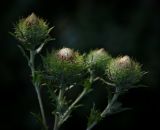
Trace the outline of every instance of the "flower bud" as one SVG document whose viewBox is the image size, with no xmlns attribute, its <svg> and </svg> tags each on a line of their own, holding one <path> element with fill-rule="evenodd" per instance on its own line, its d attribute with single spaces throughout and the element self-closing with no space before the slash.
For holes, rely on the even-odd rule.
<svg viewBox="0 0 160 130">
<path fill-rule="evenodd" d="M 141 67 L 138 63 L 133 60 L 128 56 L 122 56 L 124 57 L 119 57 L 112 60 L 111 61 L 108 65 L 107 68 L 107 72 L 109 79 L 113 81 L 113 82 L 119 86 L 123 86 L 122 87 L 129 85 L 132 85 L 138 82 L 138 80 L 139 82 L 142 76 L 143 76 L 143 72 L 141 71 Z"/>
<path fill-rule="evenodd" d="M 38 24 L 39 20 L 37 16 L 33 13 L 25 19 L 25 22 L 27 26 L 32 26 Z"/>
<path fill-rule="evenodd" d="M 85 68 L 84 56 L 79 54 L 79 53 L 69 48 L 63 48 L 58 51 L 53 51 L 50 55 L 49 53 L 45 59 L 44 57 L 44 62 L 46 70 L 49 74 L 53 76 L 54 83 L 59 85 L 62 81 L 63 79 L 63 82 L 65 85 L 70 84 L 77 82 L 79 82 L 83 80 L 83 78 L 85 71 L 84 72 Z"/>
<path fill-rule="evenodd" d="M 90 52 L 87 56 L 86 61 L 91 69 L 95 71 L 96 74 L 102 74 L 100 75 L 104 74 L 106 67 L 106 66 L 109 62 L 111 58 L 111 57 L 102 47 L 101 49 L 97 49 Z"/>
<path fill-rule="evenodd" d="M 49 33 L 50 32 L 52 28 L 49 28 L 47 23 L 42 19 L 38 18 L 33 12 L 31 15 L 24 19 L 19 20 L 19 21 L 15 26 L 15 30 L 14 34 L 17 39 L 21 42 L 25 49 L 29 50 L 33 50 L 35 49 L 42 44 L 46 43 L 47 41 L 51 40 L 51 36 L 50 38 Z"/>
</svg>

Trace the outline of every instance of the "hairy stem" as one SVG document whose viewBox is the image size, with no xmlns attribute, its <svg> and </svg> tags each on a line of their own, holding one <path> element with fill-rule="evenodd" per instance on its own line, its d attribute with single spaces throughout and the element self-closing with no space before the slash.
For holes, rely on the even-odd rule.
<svg viewBox="0 0 160 130">
<path fill-rule="evenodd" d="M 116 92 L 111 100 L 108 104 L 107 106 L 101 114 L 102 119 L 103 118 L 108 114 L 110 113 L 110 110 L 112 106 L 117 100 L 119 96 L 119 92 Z"/>
<path fill-rule="evenodd" d="M 120 94 L 116 88 L 116 91 L 112 98 L 105 109 L 103 110 L 100 116 L 101 116 L 101 118 L 107 117 L 105 116 L 108 114 L 110 114 L 110 110 L 112 106 L 117 100 Z M 96 120 L 89 126 L 88 126 L 86 130 L 90 130 L 95 126 L 96 126 L 98 122 Z"/>
<path fill-rule="evenodd" d="M 58 97 L 58 101 L 56 102 L 58 102 L 57 108 L 60 109 L 58 107 L 61 107 L 62 106 L 62 102 L 63 98 L 62 100 L 64 92 L 64 91 L 62 87 L 60 86 L 59 94 Z M 59 114 L 58 116 L 56 112 L 55 114 L 55 118 L 53 130 L 58 130 L 60 126 L 59 122 L 60 122 Z M 61 117 L 61 113 L 59 113 L 60 115 Z"/>
<path fill-rule="evenodd" d="M 40 91 L 40 89 L 38 85 L 35 81 L 35 67 L 34 63 L 35 57 L 35 52 L 34 51 L 30 51 L 30 58 L 29 65 L 31 70 L 32 76 L 32 81 L 35 88 L 35 92 L 36 90 L 38 100 L 41 113 L 43 124 L 43 125 L 45 129 L 46 130 L 47 130 L 47 125 L 46 121 L 45 114 L 42 101 Z"/>
<path fill-rule="evenodd" d="M 64 114 L 63 117 L 63 119 L 62 124 L 66 119 L 66 117 L 67 119 L 72 110 L 75 106 L 84 96 L 87 92 L 87 91 L 84 87 L 84 89 L 80 94 L 75 100 L 68 108 Z"/>
<path fill-rule="evenodd" d="M 58 130 L 59 128 L 58 124 L 59 120 L 58 116 L 56 114 L 55 117 L 54 126 L 53 130 Z"/>
</svg>

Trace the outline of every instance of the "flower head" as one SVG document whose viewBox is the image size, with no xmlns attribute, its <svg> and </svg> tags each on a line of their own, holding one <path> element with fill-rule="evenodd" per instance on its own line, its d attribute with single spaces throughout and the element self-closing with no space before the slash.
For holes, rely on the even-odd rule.
<svg viewBox="0 0 160 130">
<path fill-rule="evenodd" d="M 112 60 L 111 61 L 108 65 L 107 68 L 107 72 L 109 79 L 113 81 L 113 82 L 119 86 L 123 86 L 123 87 L 128 85 L 132 85 L 136 83 L 140 80 L 144 73 L 141 71 L 141 67 L 140 64 L 131 59 L 129 56 L 122 56 L 124 57 L 119 57 Z"/>
<path fill-rule="evenodd" d="M 63 81 L 63 83 L 67 84 L 71 84 L 76 82 L 80 82 L 84 76 L 85 68 L 84 56 L 81 55 L 77 52 L 69 48 L 63 48 L 57 51 L 53 51 L 50 55 L 49 53 L 45 59 L 44 57 L 44 61 L 45 67 L 47 72 L 54 77 L 53 79 L 56 85 L 57 84 L 61 84 L 59 83 Z"/>
<path fill-rule="evenodd" d="M 14 34 L 17 39 L 22 43 L 25 48 L 25 49 L 29 50 L 34 49 L 38 46 L 52 39 L 51 38 L 49 35 L 49 31 L 50 32 L 52 28 L 49 28 L 47 23 L 42 19 L 37 17 L 33 12 L 32 14 L 27 17 L 28 18 L 20 19 L 19 21 L 15 26 L 15 30 Z"/>
<path fill-rule="evenodd" d="M 111 60 L 111 56 L 102 48 L 101 49 L 97 49 L 90 52 L 87 56 L 86 61 L 91 69 L 94 71 L 95 71 L 96 74 L 100 74 L 103 75 L 105 71 L 106 67 L 106 66 L 109 62 Z"/>
</svg>

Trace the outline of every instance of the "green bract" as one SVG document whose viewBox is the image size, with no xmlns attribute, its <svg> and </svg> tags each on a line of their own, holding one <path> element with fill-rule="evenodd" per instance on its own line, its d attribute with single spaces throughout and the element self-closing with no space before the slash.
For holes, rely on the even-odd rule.
<svg viewBox="0 0 160 130">
<path fill-rule="evenodd" d="M 90 68 L 96 73 L 94 74 L 99 74 L 103 75 L 105 71 L 106 67 L 106 66 L 109 62 L 111 60 L 111 56 L 102 48 L 103 49 L 97 49 L 90 52 L 87 56 L 86 61 L 89 66 L 89 68 Z"/>
<path fill-rule="evenodd" d="M 133 60 L 128 56 L 122 56 L 124 57 L 119 57 L 111 60 L 111 61 L 107 67 L 107 73 L 110 80 L 114 82 L 117 86 L 123 86 L 121 87 L 125 86 L 132 85 L 140 81 L 140 80 L 144 73 L 141 70 L 141 65 Z"/>
<path fill-rule="evenodd" d="M 47 71 L 53 78 L 52 78 L 55 83 L 59 85 L 61 84 L 64 85 L 71 84 L 82 81 L 83 80 L 84 72 L 85 68 L 84 57 L 77 52 L 74 51 L 74 50 L 67 48 L 63 48 L 58 51 L 54 51 L 50 54 L 48 54 L 46 58 L 44 60 L 45 67 Z"/>
<path fill-rule="evenodd" d="M 33 13 L 25 19 L 21 19 L 15 26 L 15 30 L 14 34 L 17 39 L 21 42 L 22 42 L 24 47 L 26 48 L 24 49 L 36 49 L 34 48 L 38 46 L 36 45 L 40 45 L 52 39 L 50 38 L 49 33 L 50 32 L 52 28 L 49 28 L 47 23 L 42 19 L 39 18 Z"/>
</svg>

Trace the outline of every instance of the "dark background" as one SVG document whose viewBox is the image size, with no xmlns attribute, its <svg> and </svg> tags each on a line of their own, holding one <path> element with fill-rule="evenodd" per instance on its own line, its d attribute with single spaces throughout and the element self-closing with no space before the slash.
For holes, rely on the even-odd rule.
<svg viewBox="0 0 160 130">
<path fill-rule="evenodd" d="M 126 130 L 142 128 L 160 129 L 159 123 L 160 111 L 159 113 L 160 95 L 160 85 L 160 62 L 159 58 L 160 50 L 160 5 L 159 0 L 108 0 L 104 1 L 98 0 L 97 1 L 93 0 L 1 0 L 0 5 L 0 120 L 0 130 L 38 130 L 37 124 L 29 112 L 35 112 L 39 111 L 36 95 L 30 80 L 30 71 L 25 60 L 17 46 L 18 42 L 7 32 L 14 32 L 13 24 L 17 22 L 19 18 L 25 17 L 34 12 L 40 17 L 47 19 L 51 26 L 55 26 L 55 28 L 51 34 L 57 40 L 48 44 L 42 52 L 44 55 L 46 49 L 57 48 L 65 46 L 74 48 L 84 52 L 97 48 L 105 48 L 108 52 L 114 56 L 126 54 L 134 58 L 142 64 L 144 70 L 148 71 L 148 74 L 143 79 L 142 84 L 146 84 L 150 88 L 145 88 L 133 89 L 119 98 L 123 102 L 124 106 L 133 108 L 132 110 L 108 117 L 95 127 L 94 130 L 128 129 Z M 95 101 L 99 109 L 104 109 L 106 102 L 105 91 L 99 89 L 100 86 L 96 86 L 95 94 L 94 92 L 82 101 L 86 104 L 84 108 L 80 108 L 74 112 L 72 117 L 63 125 L 62 130 L 71 129 L 78 130 L 76 129 L 85 130 L 86 124 L 86 118 L 88 114 L 88 109 L 91 105 L 90 101 Z M 44 97 L 45 105 L 47 108 L 47 117 L 51 109 L 48 105 L 47 97 Z M 52 124 L 53 117 L 48 116 L 48 122 L 51 126 Z"/>
</svg>

